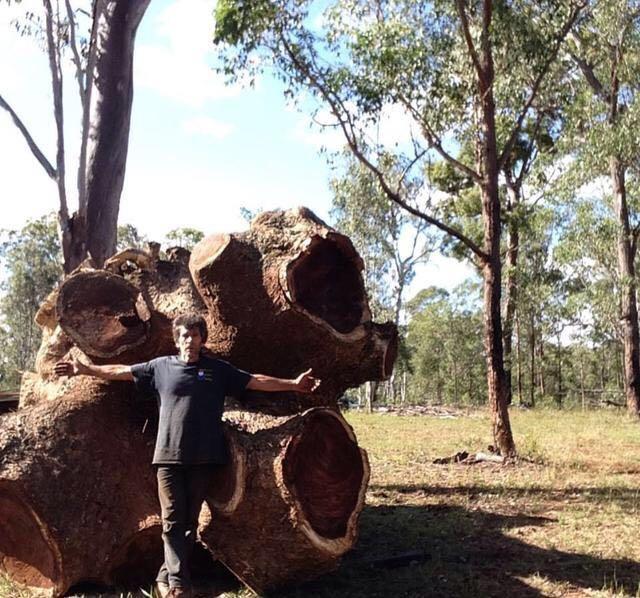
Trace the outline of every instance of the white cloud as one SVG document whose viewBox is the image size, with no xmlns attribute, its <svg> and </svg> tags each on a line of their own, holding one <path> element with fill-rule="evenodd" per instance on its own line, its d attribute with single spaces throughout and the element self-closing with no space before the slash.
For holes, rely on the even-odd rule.
<svg viewBox="0 0 640 598">
<path fill-rule="evenodd" d="M 203 166 L 190 166 L 182 164 L 158 164 L 150 165 L 133 163 L 128 170 L 120 208 L 119 222 L 135 224 L 144 233 L 156 240 L 161 240 L 169 230 L 179 227 L 194 227 L 208 234 L 219 232 L 232 232 L 244 230 L 248 225 L 240 214 L 240 206 L 253 210 L 268 210 L 278 208 L 288 209 L 305 203 L 322 218 L 328 217 L 322 208 L 327 206 L 324 196 L 321 203 L 304 201 L 288 186 L 287 181 L 260 180 L 249 177 L 239 178 L 230 173 Z"/>
<path fill-rule="evenodd" d="M 203 135 L 212 137 L 217 140 L 222 140 L 229 136 L 233 129 L 233 125 L 205 116 L 196 116 L 184 122 L 183 127 L 184 131 L 190 134 Z"/>
<path fill-rule="evenodd" d="M 137 86 L 150 89 L 177 102 L 194 107 L 202 107 L 207 101 L 233 97 L 242 91 L 240 85 L 227 86 L 223 76 L 216 73 L 212 67 L 215 55 L 212 39 L 215 22 L 213 14 L 214 3 L 204 0 L 191 0 L 172 3 L 160 13 L 152 24 L 160 41 L 148 42 L 137 46 L 135 53 L 135 78 Z"/>
<path fill-rule="evenodd" d="M 478 278 L 477 270 L 468 262 L 459 260 L 442 255 L 435 252 L 426 264 L 419 265 L 416 269 L 416 275 L 407 293 L 408 297 L 412 297 L 421 290 L 430 286 L 436 286 L 450 291 L 469 278 Z"/>
</svg>

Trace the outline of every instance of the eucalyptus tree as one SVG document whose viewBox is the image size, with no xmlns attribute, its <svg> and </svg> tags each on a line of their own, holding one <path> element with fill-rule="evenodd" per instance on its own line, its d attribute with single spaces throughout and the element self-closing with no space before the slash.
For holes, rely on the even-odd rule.
<svg viewBox="0 0 640 598">
<path fill-rule="evenodd" d="M 41 341 L 41 331 L 35 320 L 35 316 L 42 302 L 54 287 L 62 273 L 61 253 L 57 233 L 55 216 L 53 214 L 29 222 L 19 231 L 2 231 L 4 240 L 0 245 L 0 265 L 4 273 L 3 279 L 0 289 L 2 293 L 0 300 L 0 337 L 2 341 L 0 352 L 0 368 L 5 370 L 5 378 L 3 384 L 13 389 L 20 385 L 20 372 L 33 367 L 34 360 Z"/>
<path fill-rule="evenodd" d="M 368 0 L 335 0 L 320 17 L 316 3 L 299 0 L 222 0 L 217 4 L 216 41 L 227 43 L 226 71 L 233 76 L 256 64 L 255 55 L 263 57 L 284 80 L 288 93 L 305 90 L 329 108 L 353 155 L 376 176 L 390 200 L 467 246 L 484 274 L 484 345 L 487 363 L 488 396 L 493 418 L 493 435 L 499 451 L 506 456 L 516 453 L 508 415 L 502 342 L 501 299 L 502 269 L 500 246 L 502 220 L 498 179 L 527 117 L 531 114 L 539 91 L 556 60 L 560 48 L 583 7 L 584 0 L 502 1 L 482 0 L 438 0 L 431 2 Z M 481 245 L 442 218 L 436 201 L 423 206 L 412 204 L 402 190 L 403 178 L 425 170 L 425 162 L 436 158 L 447 161 L 475 183 L 481 196 L 483 237 Z M 396 147 L 383 147 L 370 131 L 392 111 L 400 111 L 413 123 L 409 141 Z M 393 150 L 402 169 L 400 176 L 388 178 L 380 167 L 380 156 Z M 458 160 L 457 149 L 468 138 L 475 148 L 472 162 Z"/>
<path fill-rule="evenodd" d="M 476 359 L 478 352 L 482 351 L 482 320 L 479 284 L 467 281 L 450 292 L 432 286 L 422 290 L 406 305 L 412 316 L 407 327 L 407 343 L 413 374 L 408 392 L 413 402 L 420 403 L 427 399 L 438 403 L 463 404 L 479 404 L 486 400 L 486 393 L 483 389 L 482 381 L 486 376 L 485 365 Z"/>
<path fill-rule="evenodd" d="M 408 213 L 389 199 L 382 189 L 376 176 L 351 155 L 348 151 L 344 157 L 344 168 L 340 175 L 331 179 L 330 186 L 333 194 L 331 215 L 335 226 L 351 238 L 365 263 L 365 274 L 368 291 L 373 300 L 373 308 L 376 319 L 387 318 L 399 326 L 407 288 L 413 279 L 418 265 L 426 262 L 436 246 L 437 238 L 427 230 L 427 222 Z M 404 180 L 405 193 L 413 197 L 422 191 L 421 181 Z M 381 164 L 387 174 L 398 168 L 391 155 Z"/>
<path fill-rule="evenodd" d="M 116 250 L 117 221 L 126 163 L 133 92 L 133 53 L 136 31 L 150 0 L 97 0 L 82 3 L 74 9 L 70 0 L 43 0 L 41 12 L 27 10 L 24 19 L 18 23 L 18 30 L 40 38 L 46 51 L 51 76 L 53 111 L 56 133 L 56 153 L 53 162 L 47 157 L 9 99 L 0 94 L 0 107 L 8 112 L 36 160 L 56 185 L 59 206 L 58 221 L 65 271 L 70 272 L 89 255 L 98 266 Z M 63 64 L 68 56 L 73 66 L 82 112 L 80 153 L 77 171 L 77 211 L 70 213 L 66 180 L 67 163 L 65 149 L 63 95 Z M 88 25 L 88 33 L 82 34 L 83 25 Z"/>
<path fill-rule="evenodd" d="M 118 252 L 129 248 L 145 249 L 144 248 L 148 240 L 144 234 L 140 233 L 135 225 L 127 224 L 123 224 L 117 226 L 117 244 L 116 248 Z"/>
<path fill-rule="evenodd" d="M 565 216 L 557 231 L 558 241 L 554 252 L 556 261 L 565 273 L 565 277 L 571 289 L 566 306 L 577 333 L 576 340 L 594 351 L 603 348 L 601 366 L 608 371 L 619 369 L 618 359 L 622 362 L 620 369 L 624 373 L 624 345 L 623 341 L 624 323 L 620 318 L 622 282 L 619 273 L 616 246 L 617 226 L 613 209 L 613 197 L 594 186 L 590 195 L 584 192 L 566 202 Z M 622 375 L 621 387 L 624 387 L 624 375 Z"/>
<path fill-rule="evenodd" d="M 640 162 L 640 145 L 637 134 L 640 117 L 640 106 L 637 100 L 640 89 L 640 3 L 636 0 L 607 0 L 596 3 L 585 13 L 572 33 L 569 51 L 581 76 L 581 84 L 570 113 L 574 120 L 577 162 L 587 177 L 595 175 L 609 176 L 617 231 L 616 240 L 618 276 L 620 285 L 620 311 L 621 333 L 624 350 L 625 392 L 628 411 L 636 416 L 640 416 L 640 341 L 638 319 L 636 271 L 634 263 L 640 229 L 637 215 L 630 214 L 628 191 L 628 178 Z"/>
<path fill-rule="evenodd" d="M 191 250 L 198 242 L 204 238 L 204 233 L 197 229 L 189 227 L 181 227 L 170 230 L 166 237 L 167 241 L 174 243 L 181 247 Z"/>
<path fill-rule="evenodd" d="M 377 177 L 348 151 L 341 156 L 341 173 L 332 179 L 330 185 L 333 196 L 331 214 L 335 227 L 350 237 L 365 263 L 365 280 L 373 316 L 377 319 L 389 319 L 402 331 L 401 318 L 408 286 L 414 278 L 417 265 L 426 262 L 435 248 L 437 239 L 428 231 L 426 222 L 408 213 L 388 198 L 381 188 Z M 405 180 L 406 194 L 415 196 L 422 191 L 422 180 Z M 374 381 L 368 384 L 367 407 L 370 411 L 379 384 Z M 386 388 L 394 401 L 397 393 L 396 368 Z M 385 172 L 392 173 L 398 166 L 391 155 L 381 162 Z M 402 361 L 405 370 L 407 365 L 406 360 Z M 404 344 L 403 334 L 399 343 Z"/>
</svg>

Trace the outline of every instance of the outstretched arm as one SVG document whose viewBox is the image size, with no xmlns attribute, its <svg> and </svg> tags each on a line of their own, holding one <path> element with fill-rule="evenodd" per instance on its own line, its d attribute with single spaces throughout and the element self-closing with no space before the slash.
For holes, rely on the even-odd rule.
<svg viewBox="0 0 640 598">
<path fill-rule="evenodd" d="M 320 380 L 314 377 L 311 368 L 294 379 L 282 379 L 260 374 L 253 374 L 246 388 L 250 390 L 254 390 L 267 392 L 290 391 L 308 394 L 312 393 L 320 385 Z"/>
<path fill-rule="evenodd" d="M 107 380 L 134 381 L 130 366 L 117 364 L 100 366 L 86 363 L 74 358 L 71 361 L 55 363 L 54 370 L 58 376 L 66 376 L 87 375 Z"/>
</svg>

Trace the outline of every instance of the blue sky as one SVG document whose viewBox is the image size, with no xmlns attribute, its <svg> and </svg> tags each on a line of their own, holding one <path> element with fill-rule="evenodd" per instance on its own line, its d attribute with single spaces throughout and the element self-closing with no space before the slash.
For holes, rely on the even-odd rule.
<svg viewBox="0 0 640 598">
<path fill-rule="evenodd" d="M 260 77 L 255 88 L 228 86 L 212 69 L 216 54 L 211 42 L 214 2 L 207 0 L 153 0 L 140 26 L 136 42 L 134 83 L 135 91 L 127 170 L 120 211 L 120 223 L 131 223 L 149 237 L 160 241 L 171 228 L 190 225 L 207 233 L 241 230 L 246 227 L 239 208 L 260 209 L 288 208 L 304 204 L 326 220 L 330 220 L 329 166 L 319 152 L 321 145 L 336 150 L 342 142 L 335 132 L 326 134 L 311 128 L 309 116 L 286 104 L 279 82 L 267 76 Z M 53 163 L 55 144 L 50 85 L 46 56 L 31 39 L 20 39 L 8 26 L 14 8 L 0 5 L 0 53 L 14 58 L 0 63 L 0 93 L 14 106 L 47 156 Z M 30 153 L 8 116 L 3 111 L 0 115 L 0 162 L 3 166 L 0 188 L 4 209 L 0 228 L 18 228 L 28 219 L 57 209 L 56 187 Z M 67 141 L 69 193 L 75 190 L 75 165 L 78 148 L 80 114 L 71 68 L 65 70 L 65 132 Z M 435 255 L 430 264 L 422 268 L 413 285 L 413 292 L 426 285 L 435 284 L 451 288 L 471 273 L 468 266 Z M 23 0 L 22 4 L 40 11 L 40 0 Z M 389 128 L 394 132 L 402 126 L 397 116 L 390 119 Z"/>
</svg>

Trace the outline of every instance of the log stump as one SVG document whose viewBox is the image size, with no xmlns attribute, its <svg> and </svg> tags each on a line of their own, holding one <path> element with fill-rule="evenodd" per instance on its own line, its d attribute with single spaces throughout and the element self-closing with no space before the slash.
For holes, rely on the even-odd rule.
<svg viewBox="0 0 640 598">
<path fill-rule="evenodd" d="M 258 594 L 276 587 L 314 578 L 337 567 L 340 557 L 355 545 L 358 519 L 362 509 L 369 476 L 369 466 L 366 452 L 358 447 L 353 431 L 340 414 L 328 408 L 315 408 L 290 417 L 257 416 L 241 412 L 229 412 L 225 415 L 233 458 L 212 485 L 207 501 L 210 510 L 201 516 L 200 537 L 205 546 L 246 585 Z"/>
</svg>

